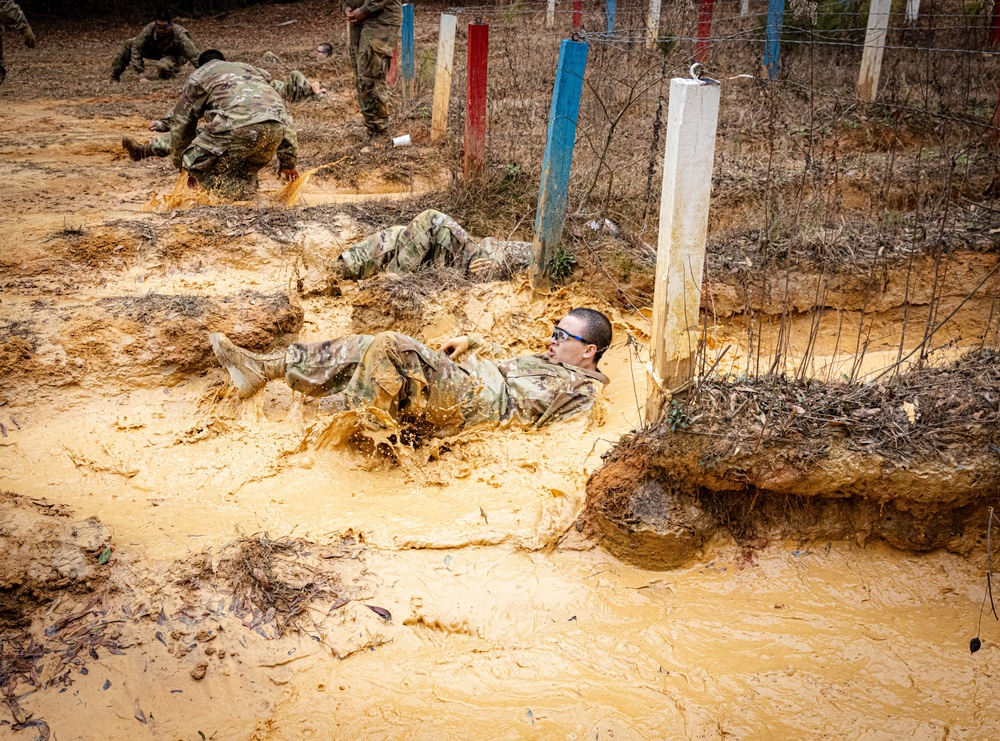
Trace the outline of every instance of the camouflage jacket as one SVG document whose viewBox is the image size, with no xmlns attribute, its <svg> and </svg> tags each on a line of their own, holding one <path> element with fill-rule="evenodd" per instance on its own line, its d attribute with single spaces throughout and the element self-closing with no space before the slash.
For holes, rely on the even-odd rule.
<svg viewBox="0 0 1000 741">
<path fill-rule="evenodd" d="M 144 58 L 160 59 L 166 56 L 174 56 L 181 60 L 188 59 L 194 67 L 198 67 L 199 52 L 186 29 L 174 23 L 171 27 L 171 32 L 163 39 L 158 38 L 155 31 L 155 23 L 150 23 L 132 40 L 131 65 L 138 75 L 144 74 L 145 69 Z"/>
<path fill-rule="evenodd" d="M 500 422 L 515 420 L 524 425 L 538 428 L 592 410 L 599 391 L 610 381 L 603 373 L 558 363 L 552 363 L 544 353 L 496 361 L 480 359 L 474 354 L 458 364 L 484 382 L 479 394 L 500 413 Z M 473 334 L 468 336 L 470 352 L 486 349 L 496 354 L 502 352 L 498 346 L 485 342 L 481 336 Z"/>
<path fill-rule="evenodd" d="M 354 9 L 361 8 L 369 14 L 365 21 L 383 25 L 399 27 L 402 23 L 402 0 L 340 0 L 340 7 L 342 15 L 349 8 Z"/>
<path fill-rule="evenodd" d="M 175 166 L 180 167 L 181 156 L 197 135 L 199 118 L 205 118 L 204 130 L 210 134 L 222 134 L 244 126 L 271 121 L 284 124 L 285 134 L 278 152 L 281 169 L 291 169 L 295 167 L 297 156 L 297 143 L 295 134 L 291 127 L 292 119 L 280 95 L 270 84 L 271 77 L 266 71 L 243 63 L 213 60 L 190 75 L 172 114 L 171 123 L 171 150 Z"/>
<path fill-rule="evenodd" d="M 26 29 L 30 28 L 29 24 L 19 5 L 12 0 L 0 0 L 0 23 L 7 23 L 11 25 L 18 31 L 23 33 Z"/>
</svg>

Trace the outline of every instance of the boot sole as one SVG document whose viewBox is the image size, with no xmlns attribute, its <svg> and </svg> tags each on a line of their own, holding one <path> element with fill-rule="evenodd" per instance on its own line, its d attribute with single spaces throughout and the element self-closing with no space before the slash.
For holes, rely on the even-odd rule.
<svg viewBox="0 0 1000 741">
<path fill-rule="evenodd" d="M 216 356 L 220 363 L 227 371 L 233 384 L 237 387 L 243 397 L 249 397 L 256 393 L 258 389 L 247 379 L 243 373 L 226 359 L 221 347 L 221 340 L 224 336 L 220 333 L 212 333 L 209 337 L 210 343 Z"/>
</svg>

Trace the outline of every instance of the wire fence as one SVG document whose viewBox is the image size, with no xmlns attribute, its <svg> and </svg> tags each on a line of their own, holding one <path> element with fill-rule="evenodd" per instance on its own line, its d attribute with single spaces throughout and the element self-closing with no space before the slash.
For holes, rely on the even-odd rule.
<svg viewBox="0 0 1000 741">
<path fill-rule="evenodd" d="M 877 101 L 860 103 L 856 91 L 868 16 L 865 3 L 795 0 L 784 14 L 779 76 L 771 82 L 762 72 L 767 6 L 755 1 L 743 15 L 738 2 L 716 2 L 705 62 L 708 74 L 723 83 L 709 226 L 708 276 L 738 283 L 748 321 L 741 342 L 756 357 L 740 361 L 754 373 L 790 370 L 801 375 L 823 375 L 809 349 L 816 349 L 820 324 L 847 320 L 841 308 L 851 306 L 850 328 L 841 326 L 839 352 L 860 357 L 877 349 L 903 362 L 917 346 L 917 359 L 954 344 L 1000 346 L 1000 282 L 995 272 L 971 297 L 955 282 L 973 254 L 996 256 L 1000 239 L 1000 156 L 997 151 L 1000 50 L 989 47 L 990 6 L 981 5 L 972 13 L 959 0 L 926 1 L 916 22 L 907 22 L 901 8 L 889 16 Z M 620 1 L 613 35 L 606 34 L 604 3 L 584 2 L 578 39 L 590 45 L 569 192 L 569 237 L 616 286 L 615 301 L 635 313 L 649 305 L 670 77 L 687 76 L 698 42 L 699 7 L 692 2 L 663 6 L 657 36 L 649 49 L 647 4 Z M 453 90 L 465 90 L 465 25 L 476 20 L 489 23 L 488 156 L 493 171 L 538 183 L 560 41 L 573 35 L 570 2 L 557 3 L 553 28 L 547 28 L 545 2 L 451 8 L 460 17 Z M 829 363 L 828 378 L 855 381 L 871 378 L 863 361 Z M 887 274 L 905 273 L 892 327 L 885 326 Z M 800 266 L 817 276 L 808 305 L 793 290 Z M 705 366 L 713 364 L 712 345 L 726 342 L 703 332 Z M 451 122 L 463 123 L 464 95 L 452 97 Z M 845 303 L 844 274 L 858 275 Z M 987 315 L 982 321 L 957 321 L 970 312 Z M 521 217 L 522 237 L 530 233 L 531 219 Z M 957 319 L 937 326 L 954 309 Z M 607 247 L 609 230 L 617 247 Z"/>
</svg>

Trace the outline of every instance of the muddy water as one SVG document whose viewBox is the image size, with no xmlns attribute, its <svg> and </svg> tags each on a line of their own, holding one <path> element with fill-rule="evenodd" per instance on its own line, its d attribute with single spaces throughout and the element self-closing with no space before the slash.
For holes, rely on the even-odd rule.
<svg viewBox="0 0 1000 741">
<path fill-rule="evenodd" d="M 302 635 L 271 641 L 231 625 L 225 638 L 236 652 L 197 682 L 189 675 L 194 660 L 175 656 L 148 634 L 117 656 L 101 653 L 63 694 L 55 687 L 25 696 L 20 705 L 49 723 L 57 739 L 196 738 L 236 739 L 421 738 L 991 738 L 1000 720 L 1000 629 L 985 622 L 983 651 L 969 656 L 983 587 L 981 566 L 942 553 L 913 558 L 878 546 L 773 544 L 747 566 L 725 542 L 711 547 L 689 569 L 659 574 L 630 568 L 572 538 L 587 475 L 619 436 L 636 425 L 644 390 L 640 363 L 618 345 L 603 366 L 612 381 L 605 425 L 590 427 L 579 421 L 541 432 L 470 433 L 429 458 L 427 450 L 394 468 L 349 451 L 303 445 L 317 419 L 314 406 L 275 383 L 249 403 L 219 394 L 220 374 L 130 378 L 130 369 L 102 364 L 80 381 L 38 392 L 11 388 L 1 413 L 8 435 L 0 439 L 0 487 L 70 505 L 79 517 L 98 516 L 115 534 L 114 547 L 123 569 L 152 582 L 168 582 L 172 568 L 231 541 L 239 530 L 330 541 L 349 531 L 364 537 L 372 586 L 366 599 L 393 612 L 388 624 L 353 603 L 322 641 Z M 39 188 L 2 244 L 19 260 L 51 250 L 49 234 L 79 219 L 137 218 L 157 175 L 169 191 L 164 163 L 111 165 L 121 122 L 93 122 L 93 132 L 54 112 L 37 136 L 66 131 L 102 141 L 104 150 L 83 153 L 74 141 L 16 156 L 66 174 L 66 158 L 91 169 L 62 185 L 10 167 L 6 188 Z M 68 272 L 79 283 L 65 300 L 52 296 L 43 282 L 37 292 L 2 297 L 6 316 L 36 321 L 43 364 L 76 350 L 45 303 L 85 316 L 96 298 L 145 292 L 231 294 L 244 287 L 284 290 L 292 277 L 286 256 L 263 243 L 215 255 L 199 251 L 197 270 L 175 257 L 154 254 L 102 276 L 57 264 L 52 281 Z M 521 350 L 532 349 L 504 323 L 516 314 L 545 318 L 559 306 L 536 306 L 513 290 L 468 296 L 460 316 L 440 311 L 429 318 L 428 341 L 459 327 L 486 332 Z M 302 340 L 320 339 L 351 329 L 345 300 L 309 299 Z M 816 356 L 844 362 L 831 337 Z M 362 651 L 337 659 L 356 630 Z M 39 112 L 21 108 L 17 120 L 27 131 Z M 748 355 L 733 352 L 733 373 L 748 366 Z M 108 212 L 104 190 L 126 203 Z M 3 725 L 0 738 L 30 738 Z M 346 195 L 316 188 L 316 199 Z M 618 325 L 641 336 L 643 324 Z M 101 193 L 82 180 L 97 176 Z"/>
</svg>

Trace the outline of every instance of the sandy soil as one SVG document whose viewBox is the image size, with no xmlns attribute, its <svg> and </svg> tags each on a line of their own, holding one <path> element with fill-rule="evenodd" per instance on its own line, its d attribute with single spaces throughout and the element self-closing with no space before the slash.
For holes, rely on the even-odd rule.
<svg viewBox="0 0 1000 741">
<path fill-rule="evenodd" d="M 0 718 L 0 737 L 202 739 L 739 737 L 980 738 L 1000 721 L 996 623 L 983 622 L 983 651 L 969 657 L 983 591 L 983 564 L 939 553 L 914 558 L 880 546 L 771 544 L 747 568 L 733 545 L 715 544 L 690 568 L 664 573 L 637 570 L 572 537 L 590 474 L 621 435 L 637 426 L 645 388 L 641 360 L 625 342 L 616 343 L 601 367 L 611 378 L 602 421 L 577 420 L 546 431 L 481 431 L 403 451 L 398 464 L 351 448 L 320 444 L 324 422 L 314 403 L 275 383 L 247 402 L 236 398 L 210 353 L 206 333 L 220 330 L 257 349 L 400 325 L 431 344 L 458 332 L 482 331 L 514 353 L 540 349 L 553 321 L 572 305 L 595 303 L 613 314 L 618 335 L 646 339 L 647 320 L 604 302 L 608 286 L 578 284 L 535 300 L 522 283 L 466 284 L 408 300 L 383 282 L 332 289 L 322 275 L 322 262 L 381 220 L 390 224 L 398 201 L 371 203 L 370 195 L 427 193 L 450 182 L 452 160 L 422 146 L 371 156 L 359 153 L 357 117 L 343 51 L 324 70 L 310 64 L 311 47 L 276 25 L 310 13 L 336 44 L 346 36 L 327 7 L 309 3 L 260 8 L 186 26 L 200 38 L 231 38 L 233 57 L 256 61 L 269 48 L 290 65 L 332 81 L 330 101 L 296 107 L 305 167 L 349 157 L 345 167 L 309 181 L 300 204 L 287 210 L 267 200 L 279 185 L 269 173 L 260 203 L 160 209 L 176 178 L 166 161 L 129 162 L 118 146 L 122 133 L 142 137 L 147 120 L 162 115 L 180 82 L 112 85 L 104 79 L 107 62 L 127 27 L 103 23 L 44 35 L 54 53 L 43 58 L 12 50 L 0 130 L 0 491 L 0 547 L 7 561 L 0 569 L 0 683 L 9 713 Z M 839 372 L 842 347 L 831 328 L 815 352 L 816 376 Z M 745 317 L 720 314 L 717 344 L 740 343 Z M 749 368 L 753 355 L 739 345 L 726 372 Z M 955 337 L 976 323 L 981 305 L 957 316 Z M 425 119 L 414 112 L 404 123 L 419 142 Z M 437 22 L 422 16 L 417 38 L 433 39 Z"/>
</svg>

